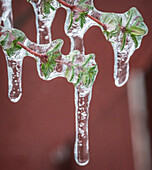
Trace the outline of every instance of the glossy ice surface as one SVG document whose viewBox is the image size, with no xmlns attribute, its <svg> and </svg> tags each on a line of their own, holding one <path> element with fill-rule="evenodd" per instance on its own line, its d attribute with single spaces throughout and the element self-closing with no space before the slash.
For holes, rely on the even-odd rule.
<svg viewBox="0 0 152 170">
<path fill-rule="evenodd" d="M 4 32 L 0 38 L 0 42 L 6 41 L 2 45 L 6 57 L 8 72 L 8 96 L 12 102 L 17 102 L 20 98 L 22 94 L 22 64 L 25 56 L 30 56 L 35 58 L 37 62 L 37 70 L 40 77 L 45 80 L 50 80 L 57 77 L 65 77 L 67 80 L 75 85 L 75 119 L 76 131 L 74 155 L 77 163 L 82 166 L 87 164 L 89 161 L 89 141 L 88 130 L 89 108 L 92 92 L 92 87 L 98 71 L 94 54 L 85 55 L 85 51 L 83 43 L 83 37 L 87 30 L 92 26 L 99 26 L 105 35 L 107 40 L 111 42 L 114 52 L 114 73 L 115 85 L 119 87 L 123 85 L 127 82 L 129 75 L 129 60 L 134 51 L 140 46 L 143 36 L 147 34 L 148 30 L 141 15 L 136 8 L 132 8 L 124 14 L 110 13 L 106 13 L 99 11 L 94 7 L 93 0 L 65 0 L 64 2 L 76 7 L 72 10 L 64 5 L 60 4 L 57 0 L 53 0 L 49 2 L 51 4 L 51 8 L 47 8 L 42 0 L 30 0 L 31 3 L 35 12 L 37 33 L 37 43 L 31 42 L 24 34 L 24 33 L 16 29 L 12 28 L 13 22 L 11 0 L 1 0 L 2 6 L 2 14 L 0 17 L 0 24 L 5 26 L 0 28 L 0 32 Z M 61 54 L 58 59 L 60 62 L 55 65 L 53 71 L 49 71 L 46 78 L 43 73 L 41 59 L 23 49 L 18 49 L 8 54 L 8 49 L 12 49 L 13 38 L 11 37 L 20 38 L 21 36 L 21 42 L 31 50 L 40 54 L 45 54 L 54 49 L 59 44 L 58 54 L 59 52 Z M 64 41 L 60 39 L 52 41 L 51 36 L 51 26 L 57 9 L 61 7 L 65 8 L 67 15 L 64 27 L 65 32 L 71 41 L 71 50 L 70 54 L 66 56 L 61 53 L 61 49 Z M 106 25 L 106 29 L 93 20 L 86 16 L 85 15 L 85 20 L 82 24 L 80 17 L 80 10 Z M 77 9 L 80 9 L 79 13 Z M 66 64 L 59 63 L 61 62 Z"/>
</svg>

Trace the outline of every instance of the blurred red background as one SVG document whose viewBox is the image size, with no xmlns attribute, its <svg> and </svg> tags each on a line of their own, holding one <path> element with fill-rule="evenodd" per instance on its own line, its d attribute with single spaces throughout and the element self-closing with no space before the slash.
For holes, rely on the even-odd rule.
<svg viewBox="0 0 152 170">
<path fill-rule="evenodd" d="M 127 84 L 120 88 L 114 86 L 113 71 L 113 66 L 114 60 L 112 48 L 110 44 L 105 38 L 100 29 L 96 27 L 92 27 L 86 34 L 84 38 L 86 54 L 95 52 L 99 70 L 93 89 L 93 94 L 90 109 L 89 131 L 90 145 L 90 161 L 88 165 L 84 167 L 79 167 L 75 162 L 73 156 L 73 149 L 75 133 L 74 112 L 74 90 L 73 85 L 67 82 L 66 79 L 58 78 L 47 82 L 40 79 L 37 73 L 35 60 L 29 57 L 24 58 L 22 82 L 23 92 L 21 100 L 17 103 L 11 103 L 7 95 L 8 88 L 7 79 L 7 69 L 4 55 L 0 47 L 0 140 L 0 170 L 76 170 L 80 169 L 85 170 L 135 170 L 135 163 L 134 161 L 130 119 L 127 90 L 128 92 Z M 123 13 L 133 6 L 139 10 L 143 17 L 145 22 L 149 29 L 148 35 L 143 38 L 142 45 L 133 55 L 130 62 L 130 73 L 141 71 L 144 73 L 146 92 L 148 119 L 147 125 L 150 136 L 152 133 L 152 72 L 152 29 L 151 25 L 152 17 L 151 13 L 152 1 L 136 0 L 132 1 L 124 0 L 108 0 L 104 1 L 100 0 L 94 0 L 95 6 L 98 10 L 109 12 Z M 15 27 L 21 29 L 27 36 L 30 40 L 36 42 L 35 16 L 31 5 L 24 0 L 13 0 L 13 6 Z M 52 29 L 52 35 L 53 39 L 61 38 L 65 40 L 62 50 L 63 55 L 70 53 L 70 41 L 64 32 L 64 25 L 66 14 L 65 10 L 61 8 L 57 12 Z"/>
</svg>

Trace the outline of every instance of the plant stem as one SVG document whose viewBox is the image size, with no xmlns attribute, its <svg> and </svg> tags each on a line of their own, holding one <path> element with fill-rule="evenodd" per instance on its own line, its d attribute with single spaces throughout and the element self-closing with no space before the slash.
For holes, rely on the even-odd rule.
<svg viewBox="0 0 152 170">
<path fill-rule="evenodd" d="M 37 53 L 33 51 L 27 47 L 22 44 L 21 42 L 17 42 L 18 46 L 19 45 L 27 51 L 32 54 L 40 58 L 45 57 L 47 57 L 46 53 L 42 54 Z"/>
<path fill-rule="evenodd" d="M 74 9 L 81 13 L 85 12 L 83 11 L 79 8 L 75 6 L 71 5 L 67 3 L 62 0 L 57 0 L 57 1 L 66 7 L 70 8 L 71 10 L 75 10 Z M 107 26 L 99 21 L 99 20 L 95 18 L 90 15 L 87 14 L 86 16 L 88 17 L 103 27 L 104 30 L 107 30 Z"/>
</svg>

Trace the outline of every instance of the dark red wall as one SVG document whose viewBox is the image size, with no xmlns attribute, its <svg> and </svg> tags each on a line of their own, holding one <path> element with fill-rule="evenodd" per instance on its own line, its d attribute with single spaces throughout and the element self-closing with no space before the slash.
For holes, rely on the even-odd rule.
<svg viewBox="0 0 152 170">
<path fill-rule="evenodd" d="M 130 125 L 128 109 L 127 92 L 126 85 L 120 88 L 115 87 L 113 77 L 113 53 L 111 45 L 105 39 L 99 28 L 93 26 L 86 34 L 84 38 L 85 43 L 86 53 L 95 53 L 97 62 L 99 67 L 99 72 L 93 89 L 93 93 L 90 110 L 89 132 L 90 138 L 90 163 L 84 167 L 77 166 L 73 158 L 74 130 L 74 90 L 73 85 L 69 83 L 63 78 L 58 78 L 48 82 L 41 80 L 38 76 L 36 69 L 36 63 L 34 59 L 28 57 L 24 59 L 23 70 L 23 94 L 21 100 L 15 104 L 10 102 L 7 96 L 7 73 L 4 55 L 0 48 L 0 138 L 0 170 L 76 170 L 80 169 L 85 170 L 134 170 L 132 151 Z M 145 22 L 149 28 L 149 34 L 144 38 L 140 49 L 136 51 L 132 57 L 130 65 L 131 65 L 130 71 L 137 69 L 147 70 L 151 66 L 152 60 L 151 56 L 152 52 L 151 10 L 152 4 L 152 0 L 136 0 L 132 1 L 124 0 L 94 0 L 96 8 L 102 11 L 124 12 L 134 6 L 140 11 L 144 18 Z M 15 27 L 21 29 L 31 41 L 36 41 L 35 20 L 33 10 L 30 4 L 27 3 L 26 0 L 13 0 Z M 64 9 L 59 9 L 56 16 L 52 29 L 53 39 L 62 38 L 65 42 L 61 53 L 68 54 L 70 50 L 70 40 L 65 34 L 63 28 L 66 14 Z"/>
</svg>

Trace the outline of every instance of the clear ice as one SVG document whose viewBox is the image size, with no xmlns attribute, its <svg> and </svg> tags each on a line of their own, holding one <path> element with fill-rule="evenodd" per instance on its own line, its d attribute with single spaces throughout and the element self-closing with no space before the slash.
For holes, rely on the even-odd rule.
<svg viewBox="0 0 152 170">
<path fill-rule="evenodd" d="M 148 29 L 144 23 L 141 15 L 138 10 L 134 7 L 130 9 L 130 10 L 123 14 L 108 13 L 104 13 L 102 17 L 101 22 L 104 22 L 108 27 L 107 31 L 104 31 L 105 37 L 106 35 L 107 40 L 111 42 L 114 52 L 114 73 L 115 85 L 119 87 L 123 86 L 127 81 L 129 76 L 129 62 L 130 58 L 134 52 L 134 51 L 140 47 L 143 36 L 147 34 L 148 30 Z"/>
<path fill-rule="evenodd" d="M 89 161 L 89 142 L 88 129 L 89 109 L 92 93 L 92 87 L 96 77 L 98 70 L 94 54 L 85 55 L 85 50 L 83 42 L 83 38 L 87 30 L 92 26 L 99 26 L 107 39 L 112 45 L 114 52 L 114 73 L 115 85 L 119 87 L 125 84 L 128 79 L 129 73 L 129 60 L 134 51 L 140 46 L 143 36 L 147 34 L 148 30 L 143 21 L 142 17 L 136 8 L 132 8 L 124 14 L 110 13 L 102 12 L 94 8 L 93 0 L 64 0 L 64 2 L 76 7 L 71 9 L 63 5 L 56 0 L 49 1 L 41 0 L 31 0 L 29 1 L 32 5 L 35 12 L 37 33 L 37 43 L 32 42 L 19 30 L 13 28 L 11 0 L 0 0 L 2 12 L 0 18 L 0 32 L 3 33 L 0 37 L 0 42 L 5 54 L 8 71 L 8 96 L 12 102 L 17 102 L 20 98 L 22 94 L 21 80 L 22 78 L 22 64 L 25 56 L 30 56 L 36 59 L 37 63 L 37 70 L 40 77 L 45 80 L 50 80 L 57 77 L 65 77 L 67 80 L 75 85 L 75 126 L 76 131 L 75 135 L 75 146 L 74 153 L 75 161 L 81 166 L 86 165 Z M 52 41 L 51 34 L 51 27 L 57 8 L 63 7 L 67 13 L 64 28 L 65 32 L 71 41 L 71 51 L 69 55 L 65 55 L 61 54 L 61 49 L 63 44 L 63 40 L 59 39 Z M 22 48 L 20 49 L 14 49 L 12 45 L 14 38 L 20 40 L 24 46 L 28 47 L 28 49 L 40 54 L 45 54 L 52 50 L 59 45 L 58 52 L 60 55 L 57 59 L 58 61 L 53 69 L 46 77 L 43 72 L 42 67 L 42 60 L 30 52 Z M 106 25 L 106 29 L 104 28 L 95 21 L 86 16 L 89 15 L 99 21 Z M 85 20 L 83 24 L 79 18 L 80 13 L 86 13 Z M 51 5 L 46 6 L 45 2 Z"/>
<path fill-rule="evenodd" d="M 4 52 L 7 64 L 8 78 L 8 95 L 10 99 L 13 102 L 18 102 L 22 94 L 22 80 L 21 82 L 22 74 L 22 63 L 23 61 L 21 57 L 19 60 L 13 59 L 10 58 L 4 50 Z M 1 12 L 0 21 L 0 25 L 2 25 L 7 28 L 12 28 L 13 26 L 13 19 L 12 4 L 12 0 L 0 0 L 1 4 L 2 14 Z"/>
</svg>

